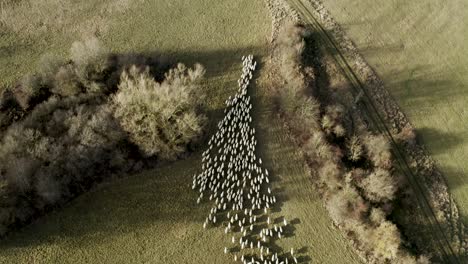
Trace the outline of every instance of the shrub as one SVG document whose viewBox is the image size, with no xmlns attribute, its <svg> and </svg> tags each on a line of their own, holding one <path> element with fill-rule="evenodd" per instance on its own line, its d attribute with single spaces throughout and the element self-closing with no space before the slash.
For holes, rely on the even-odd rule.
<svg viewBox="0 0 468 264">
<path fill-rule="evenodd" d="M 54 77 L 54 84 L 52 90 L 53 93 L 58 95 L 65 96 L 69 96 L 76 95 L 82 92 L 78 78 L 75 73 L 75 68 L 70 64 L 66 64 L 68 65 L 61 66 L 56 73 Z"/>
<path fill-rule="evenodd" d="M 187 145 L 200 135 L 205 118 L 198 111 L 202 101 L 196 81 L 203 77 L 204 71 L 201 65 L 197 64 L 194 69 L 187 69 L 183 64 L 179 64 L 176 68 L 169 71 L 164 82 L 158 83 L 149 75 L 148 70 L 140 71 L 136 66 L 122 73 L 119 90 L 113 98 L 115 109 L 115 115 L 124 129 L 129 134 L 130 138 L 140 149 L 145 156 L 157 155 L 163 158 L 174 159 L 181 153 L 185 151 Z"/>
<path fill-rule="evenodd" d="M 292 102 L 296 102 L 295 104 L 291 104 L 288 113 L 290 117 L 290 121 L 295 128 L 299 132 L 306 132 L 311 129 L 316 130 L 319 126 L 318 122 L 319 118 L 320 110 L 320 106 L 318 102 L 313 98 L 300 96 L 296 96 L 296 99 L 289 99 L 286 101 Z"/>
<path fill-rule="evenodd" d="M 388 170 L 380 169 L 382 168 L 377 168 L 365 178 L 362 182 L 362 187 L 364 191 L 365 196 L 370 200 L 374 202 L 382 202 L 392 200 L 394 199 L 397 188 L 397 183 Z"/>
<path fill-rule="evenodd" d="M 62 70 L 61 74 L 58 74 L 59 70 L 65 65 L 64 61 L 50 54 L 46 54 L 41 57 L 38 63 L 38 72 L 35 74 L 28 74 L 23 77 L 12 91 L 16 100 L 23 110 L 29 110 L 49 97 L 54 86 L 54 82 L 60 83 L 64 81 L 68 82 L 69 81 L 64 79 L 64 71 Z M 56 80 L 57 74 L 60 77 L 58 81 Z"/>
<path fill-rule="evenodd" d="M 3 131 L 10 125 L 15 121 L 21 119 L 24 115 L 24 111 L 19 104 L 16 99 L 13 93 L 10 89 L 5 89 L 1 92 L 0 103 L 0 136 Z"/>
<path fill-rule="evenodd" d="M 345 175 L 345 182 L 348 186 L 352 186 L 355 187 L 360 185 L 358 183 L 362 181 L 367 174 L 366 170 L 359 168 L 352 168 L 352 169 L 348 171 Z"/>
<path fill-rule="evenodd" d="M 302 53 L 305 47 L 305 43 L 303 36 L 307 34 L 305 29 L 291 22 L 290 22 L 280 29 L 277 42 L 279 53 L 279 69 L 281 74 L 286 82 L 287 88 L 294 92 L 302 90 L 305 86 L 304 77 L 301 71 L 301 65 Z"/>
<path fill-rule="evenodd" d="M 301 59 L 305 44 L 303 36 L 307 34 L 306 30 L 304 28 L 290 22 L 281 29 L 277 41 L 278 48 L 279 70 L 280 75 L 283 77 L 285 87 L 279 89 L 280 97 L 280 103 L 284 111 L 291 113 L 299 113 L 298 109 L 307 104 L 309 99 L 305 98 L 306 89 L 305 77 L 301 71 Z M 291 114 L 292 118 L 295 115 Z"/>
<path fill-rule="evenodd" d="M 400 251 L 395 261 L 395 263 L 400 264 L 427 264 L 431 263 L 430 259 L 426 256 L 425 255 L 421 255 L 417 258 L 413 256 L 406 252 L 404 252 L 400 250 Z"/>
<path fill-rule="evenodd" d="M 348 156 L 349 160 L 356 162 L 356 161 L 360 160 L 363 155 L 364 151 L 364 150 L 360 141 L 359 137 L 358 137 L 354 135 L 348 140 L 347 139 L 347 144 L 346 146 L 348 150 Z"/>
<path fill-rule="evenodd" d="M 373 252 L 376 257 L 380 259 L 384 259 L 391 260 L 397 258 L 397 254 L 398 254 L 401 242 L 400 234 L 398 228 L 393 224 L 391 222 L 385 221 L 376 228 L 372 233 L 372 240 L 374 245 Z"/>
<path fill-rule="evenodd" d="M 411 126 L 412 125 L 406 124 L 408 125 L 404 126 L 398 134 L 397 137 L 400 141 L 405 142 L 411 145 L 417 144 L 416 143 L 416 134 L 414 130 Z"/>
<path fill-rule="evenodd" d="M 332 159 L 333 161 L 334 157 L 333 154 L 327 141 L 326 141 L 324 133 L 320 131 L 314 131 L 309 133 L 309 137 L 307 141 L 304 143 L 303 148 L 308 154 L 308 155 L 312 155 L 316 156 L 314 158 L 318 160 L 325 160 Z"/>
<path fill-rule="evenodd" d="M 113 174 L 142 169 L 147 160 L 139 153 L 138 148 L 147 156 L 155 155 L 159 158 L 176 158 L 200 135 L 205 118 L 201 113 L 203 98 L 197 84 L 204 74 L 204 68 L 197 63 L 193 69 L 188 69 L 182 63 L 164 74 L 164 64 L 154 57 L 108 54 L 94 38 L 83 42 L 75 42 L 71 49 L 71 61 L 59 60 L 52 56 L 45 56 L 41 60 L 37 74 L 24 77 L 16 88 L 5 90 L 0 99 L 0 235 L 4 233 L 10 225 L 24 221 L 54 205 L 62 203 L 88 189 L 97 182 Z M 125 63 L 133 61 L 141 68 L 152 66 L 144 71 Z M 114 80 L 115 76 L 121 76 L 121 82 Z"/>
<path fill-rule="evenodd" d="M 99 82 L 103 81 L 105 77 L 111 74 L 112 68 L 109 53 L 100 43 L 97 38 L 93 37 L 80 42 L 74 42 L 70 50 L 70 56 L 74 66 L 75 75 L 87 92 L 93 92 L 97 93 L 102 92 L 106 92 L 109 87 L 105 85 L 99 85 Z"/>
<path fill-rule="evenodd" d="M 341 137 L 345 136 L 346 132 L 341 122 L 344 112 L 345 111 L 343 106 L 335 104 L 336 105 L 327 106 L 325 109 L 325 113 L 322 117 L 321 123 L 322 125 L 322 129 L 329 135 L 333 134 L 337 137 Z"/>
<path fill-rule="evenodd" d="M 368 210 L 368 206 L 355 189 L 351 187 L 346 187 L 342 189 L 335 191 L 328 200 L 326 204 L 329 213 L 334 222 L 339 225 L 343 225 L 344 224 L 351 219 L 360 220 L 363 214 Z"/>
<path fill-rule="evenodd" d="M 24 109 L 28 109 L 32 100 L 39 95 L 41 88 L 41 78 L 35 75 L 27 74 L 29 75 L 24 76 L 20 82 L 20 84 L 14 91 L 15 97 L 19 105 Z"/>
<path fill-rule="evenodd" d="M 390 147 L 389 143 L 386 138 L 382 135 L 373 135 L 369 134 L 365 135 L 362 141 L 366 149 L 369 159 L 373 162 L 374 166 L 380 167 L 381 168 L 388 169 L 392 167 L 391 158 Z"/>
<path fill-rule="evenodd" d="M 343 174 L 343 169 L 336 163 L 332 161 L 327 161 L 320 167 L 319 172 L 319 176 L 321 181 L 328 189 L 333 190 L 337 189 L 341 187 L 341 178 Z"/>
<path fill-rule="evenodd" d="M 94 37 L 81 41 L 77 41 L 72 44 L 70 51 L 70 55 L 71 59 L 76 65 L 81 66 L 87 66 L 93 64 L 98 61 L 101 57 L 107 56 L 107 51 L 102 46 L 98 39 Z"/>
<path fill-rule="evenodd" d="M 386 220 L 386 216 L 385 212 L 381 209 L 377 207 L 373 207 L 375 208 L 372 208 L 371 213 L 369 219 L 370 221 L 371 219 L 372 224 L 376 225 L 380 225 L 382 223 Z"/>
<path fill-rule="evenodd" d="M 114 171 L 119 171 L 109 165 L 115 157 L 127 156 L 125 148 L 119 146 L 125 146 L 125 134 L 119 127 L 106 106 L 89 97 L 71 97 L 64 100 L 51 99 L 35 108 L 31 114 L 24 120 L 9 127 L 0 143 L 0 179 L 7 181 L 10 191 L 9 197 L 17 201 L 6 222 L 0 222 L 0 226 L 8 226 L 14 218 L 23 221 L 29 217 L 37 210 L 41 210 L 46 206 L 68 199 L 85 189 L 89 185 Z M 126 164 L 119 164 L 121 168 Z"/>
</svg>

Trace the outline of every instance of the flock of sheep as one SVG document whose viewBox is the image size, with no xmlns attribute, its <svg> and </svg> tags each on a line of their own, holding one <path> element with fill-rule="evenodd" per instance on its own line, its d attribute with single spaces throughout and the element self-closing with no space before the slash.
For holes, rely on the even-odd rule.
<svg viewBox="0 0 468 264">
<path fill-rule="evenodd" d="M 204 196 L 215 202 L 202 227 L 206 228 L 210 225 L 223 225 L 226 234 L 232 234 L 232 242 L 235 246 L 231 248 L 225 247 L 224 253 L 232 253 L 235 261 L 239 260 L 245 264 L 278 264 L 299 263 L 292 250 L 286 254 L 279 255 L 270 249 L 269 244 L 282 237 L 285 228 L 288 224 L 285 218 L 280 224 L 274 224 L 270 218 L 269 213 L 270 208 L 276 203 L 276 199 L 271 190 L 268 170 L 261 167 L 262 161 L 255 153 L 257 142 L 255 138 L 255 128 L 251 127 L 252 119 L 250 112 L 252 105 L 246 91 L 256 66 L 252 55 L 242 57 L 243 65 L 243 73 L 238 82 L 239 86 L 238 92 L 233 98 L 229 98 L 226 102 L 225 116 L 218 124 L 218 131 L 210 139 L 208 143 L 209 147 L 202 155 L 202 172 L 194 176 L 192 189 L 199 189 L 200 195 L 197 201 L 199 204 Z"/>
</svg>

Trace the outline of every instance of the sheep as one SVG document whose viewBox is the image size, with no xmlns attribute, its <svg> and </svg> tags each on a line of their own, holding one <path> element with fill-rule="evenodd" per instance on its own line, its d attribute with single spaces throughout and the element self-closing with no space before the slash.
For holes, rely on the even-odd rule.
<svg viewBox="0 0 468 264">
<path fill-rule="evenodd" d="M 269 173 L 267 169 L 262 169 L 263 160 L 255 155 L 257 141 L 255 137 L 255 128 L 249 126 L 253 119 L 249 112 L 252 108 L 251 99 L 247 94 L 248 85 L 253 76 L 256 65 L 252 55 L 242 57 L 243 68 L 241 77 L 238 81 L 238 93 L 234 96 L 230 96 L 225 102 L 227 106 L 224 117 L 218 124 L 218 130 L 210 139 L 208 143 L 209 148 L 202 153 L 202 173 L 194 176 L 192 189 L 199 188 L 201 194 L 197 201 L 200 203 L 204 192 L 208 191 L 210 200 L 215 200 L 215 204 L 208 218 L 215 224 L 217 219 L 215 215 L 217 211 L 227 211 L 227 227 L 225 227 L 225 233 L 232 231 L 232 226 L 237 220 L 242 233 L 245 237 L 248 231 L 253 232 L 256 216 L 252 214 L 254 210 L 262 208 L 266 215 L 271 204 L 276 203 L 276 198 L 271 196 L 272 190 L 267 186 L 268 195 L 262 194 L 263 188 L 263 183 L 269 183 Z M 257 240 L 257 247 L 261 246 L 261 241 L 266 241 L 266 235 L 273 236 L 273 230 L 263 229 L 260 235 L 261 240 Z M 282 228 L 275 225 L 275 232 L 282 233 Z M 248 246 L 248 242 L 240 240 L 242 247 Z M 242 218 L 234 211 L 238 210 L 243 214 Z M 268 215 L 268 226 L 272 223 Z M 208 224 L 208 219 L 204 224 L 205 229 Z M 261 263 L 253 259 L 251 263 Z M 248 220 L 249 228 L 244 227 Z M 231 240 L 235 242 L 234 235 Z M 253 247 L 252 240 L 249 245 Z"/>
</svg>

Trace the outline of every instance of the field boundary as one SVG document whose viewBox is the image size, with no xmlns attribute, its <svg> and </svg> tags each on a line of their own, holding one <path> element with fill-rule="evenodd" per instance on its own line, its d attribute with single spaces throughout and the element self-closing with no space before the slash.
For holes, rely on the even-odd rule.
<svg viewBox="0 0 468 264">
<path fill-rule="evenodd" d="M 381 115 L 381 109 L 375 104 L 383 104 L 384 114 L 387 114 L 386 109 L 389 108 L 393 111 L 396 110 L 398 121 L 408 126 L 409 122 L 405 116 L 399 111 L 394 101 L 387 105 L 386 102 L 382 103 L 382 100 L 389 98 L 374 98 L 369 94 L 369 90 L 349 63 L 340 46 L 335 42 L 334 37 L 330 35 L 324 27 L 304 3 L 300 0 L 288 0 L 287 2 L 300 14 L 306 24 L 318 33 L 321 41 L 331 53 L 336 62 L 339 66 L 350 83 L 356 95 L 360 93 L 364 95 L 361 100 L 360 105 L 363 110 L 375 129 L 387 136 L 393 146 L 392 151 L 404 175 L 407 179 L 411 187 L 414 191 L 417 201 L 432 227 L 433 234 L 436 238 L 438 246 L 445 260 L 451 263 L 461 263 L 456 254 L 449 239 L 445 234 L 445 231 L 431 205 L 427 188 L 420 183 L 412 169 L 405 153 L 397 143 L 391 129 L 387 126 L 388 120 Z M 456 206 L 454 209 L 454 201 L 449 197 L 450 209 L 449 214 L 452 215 L 452 210 L 456 210 Z M 461 246 L 463 246 L 463 231 L 459 237 Z M 445 180 L 442 176 L 442 184 L 446 185 Z M 390 96 L 387 91 L 382 97 L 386 96 Z M 359 61 L 361 65 L 365 61 Z M 373 80 L 381 83 L 380 80 Z M 393 128 L 398 128 L 394 124 Z"/>
</svg>

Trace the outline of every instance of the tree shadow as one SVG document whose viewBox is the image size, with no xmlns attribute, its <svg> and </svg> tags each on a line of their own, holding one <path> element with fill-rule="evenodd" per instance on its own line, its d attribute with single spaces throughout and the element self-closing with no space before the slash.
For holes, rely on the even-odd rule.
<svg viewBox="0 0 468 264">
<path fill-rule="evenodd" d="M 442 104 L 446 105 L 461 96 L 468 96 L 468 89 L 459 89 L 464 87 L 462 87 L 454 81 L 443 76 L 437 71 L 429 66 L 418 66 L 416 67 L 400 71 L 393 71 L 381 77 L 385 85 L 394 97 L 398 98 L 398 102 L 402 101 L 406 108 L 407 106 L 406 101 L 413 103 L 415 107 L 426 104 L 431 107 L 435 108 Z"/>
<path fill-rule="evenodd" d="M 444 132 L 440 130 L 434 128 L 428 127 L 421 128 L 415 128 L 416 136 L 416 140 L 418 144 L 425 145 L 425 142 L 431 142 L 432 147 L 430 152 L 433 154 L 438 154 L 445 153 L 451 150 L 455 147 L 463 143 L 464 139 L 462 135 L 456 133 L 450 132 Z"/>
<path fill-rule="evenodd" d="M 267 137 L 271 133 L 275 133 L 272 127 L 265 127 L 264 122 L 274 117 L 274 110 L 269 107 L 264 101 L 269 95 L 261 92 L 257 82 L 261 71 L 265 66 L 263 61 L 257 59 L 257 70 L 254 72 L 252 81 L 249 87 L 248 93 L 251 97 L 252 103 L 252 118 L 257 121 L 252 124 L 259 133 L 256 133 L 258 142 L 256 152 L 258 156 L 264 159 L 264 165 L 270 172 L 270 185 L 272 192 L 276 198 L 276 202 L 272 208 L 270 208 L 271 216 L 274 216 L 270 225 L 266 223 L 267 218 L 265 215 L 259 219 L 259 229 L 268 227 L 272 229 L 276 226 L 281 226 L 283 230 L 282 237 L 274 236 L 269 239 L 267 245 L 274 253 L 278 253 L 280 259 L 288 258 L 291 264 L 293 261 L 289 251 L 281 247 L 277 242 L 284 237 L 295 237 L 296 226 L 300 224 L 301 220 L 291 215 L 286 216 L 282 214 L 282 209 L 285 203 L 290 199 L 286 192 L 287 183 L 278 173 L 277 163 L 276 165 L 271 153 L 280 153 L 283 149 L 279 144 L 275 145 L 272 138 Z M 300 263 L 305 263 L 311 260 L 307 253 L 303 246 L 301 251 L 296 251 L 295 255 Z M 287 226 L 283 225 L 285 218 L 287 221 Z M 288 168 L 281 167 L 282 170 L 288 171 Z M 287 164 L 292 167 L 298 164 Z M 274 187 L 271 183 L 275 182 Z M 267 128 L 270 131 L 266 132 Z M 252 232 L 256 234 L 259 232 Z"/>
</svg>

